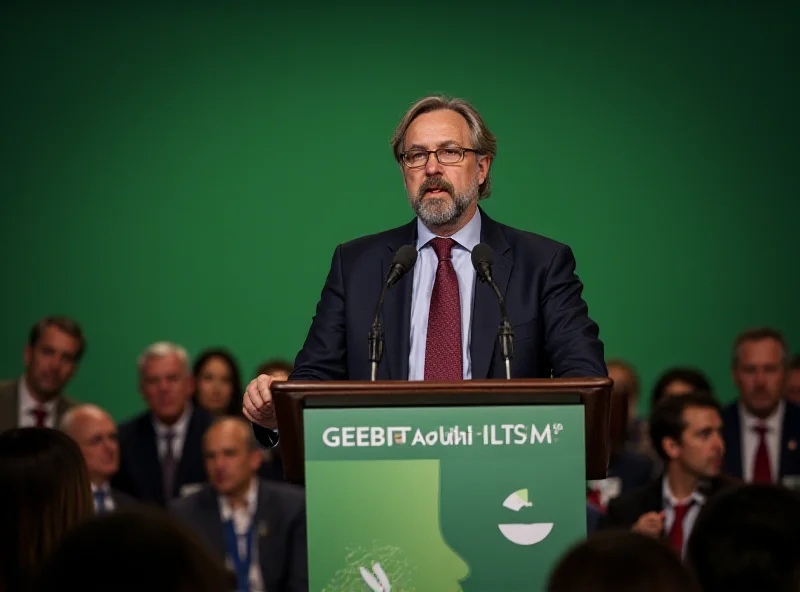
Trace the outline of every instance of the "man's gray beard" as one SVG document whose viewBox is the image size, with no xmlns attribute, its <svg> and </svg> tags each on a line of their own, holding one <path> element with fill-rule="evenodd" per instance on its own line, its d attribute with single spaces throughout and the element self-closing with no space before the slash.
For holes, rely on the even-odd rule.
<svg viewBox="0 0 800 592">
<path fill-rule="evenodd" d="M 477 180 L 468 188 L 466 193 L 451 195 L 452 199 L 442 198 L 423 198 L 409 195 L 409 201 L 418 218 L 428 227 L 440 227 L 452 224 L 461 216 L 472 203 L 478 201 L 479 187 Z"/>
</svg>

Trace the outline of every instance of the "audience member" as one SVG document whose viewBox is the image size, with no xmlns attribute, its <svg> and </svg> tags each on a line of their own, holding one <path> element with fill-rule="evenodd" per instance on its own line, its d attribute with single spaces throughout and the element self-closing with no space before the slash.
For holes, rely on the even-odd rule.
<svg viewBox="0 0 800 592">
<path fill-rule="evenodd" d="M 207 481 L 202 454 L 202 437 L 211 422 L 211 417 L 207 412 L 192 405 L 190 400 L 193 389 L 193 379 L 189 369 L 187 353 L 183 347 L 167 342 L 159 342 L 148 347 L 141 355 L 138 362 L 140 390 L 148 407 L 146 412 L 121 425 L 119 431 L 120 453 L 120 471 L 112 478 L 111 485 L 138 499 L 164 505 L 178 495 L 184 495 Z"/>
<path fill-rule="evenodd" d="M 647 427 L 647 422 L 640 419 L 630 420 L 636 412 L 635 404 L 638 399 L 639 387 L 638 377 L 632 365 L 622 360 L 611 360 L 606 363 L 613 381 L 612 406 L 625 400 L 627 407 L 624 414 L 628 419 L 627 435 L 620 431 L 621 439 L 611 438 L 611 450 L 606 478 L 587 481 L 587 501 L 603 513 L 609 501 L 621 494 L 635 489 L 649 482 L 656 474 L 655 464 L 651 458 L 638 450 L 647 450 L 650 436 L 640 434 L 641 430 Z M 621 418 L 613 416 L 615 412 L 612 408 L 612 429 L 614 421 L 623 422 Z"/>
<path fill-rule="evenodd" d="M 11 592 L 26 592 L 33 589 L 40 567 L 66 534 L 74 527 L 92 516 L 91 488 L 85 463 L 78 447 L 68 436 L 53 428 L 11 428 L 0 434 L 0 520 L 2 531 L 0 538 L 0 590 Z"/>
<path fill-rule="evenodd" d="M 86 592 L 216 592 L 235 590 L 235 584 L 220 562 L 194 535 L 187 527 L 158 507 L 141 505 L 98 517 L 80 526 L 67 536 L 46 564 L 42 574 L 39 592 L 61 592 L 65 590 L 78 590 Z"/>
<path fill-rule="evenodd" d="M 662 399 L 667 396 L 681 395 L 694 392 L 705 392 L 713 395 L 714 393 L 710 382 L 706 375 L 701 371 L 695 368 L 679 367 L 675 367 L 669 369 L 660 375 L 653 389 L 651 397 L 651 409 L 655 408 Z"/>
<path fill-rule="evenodd" d="M 273 592 L 297 592 L 308 590 L 308 577 L 304 491 L 300 487 L 258 479 L 257 474 L 261 458 L 259 447 L 248 421 L 238 418 L 224 418 L 216 421 L 206 433 L 203 444 L 210 486 L 172 504 L 172 511 L 194 528 L 237 576 L 238 590 L 269 590 Z"/>
<path fill-rule="evenodd" d="M 136 500 L 122 492 L 110 487 L 110 480 L 119 470 L 119 451 L 117 427 L 110 415 L 98 406 L 86 404 L 71 408 L 61 420 L 61 430 L 74 439 L 79 446 L 87 466 L 94 502 L 95 513 L 99 514 L 135 504 Z"/>
<path fill-rule="evenodd" d="M 656 538 L 667 536 L 670 544 L 678 554 L 683 553 L 686 541 L 701 507 L 709 497 L 724 488 L 728 481 L 720 476 L 724 452 L 724 445 L 721 434 L 722 422 L 718 403 L 707 392 L 665 397 L 654 410 L 651 416 L 650 428 L 651 438 L 665 464 L 665 471 L 662 477 L 639 489 L 610 501 L 602 528 L 623 527 Z"/>
<path fill-rule="evenodd" d="M 25 372 L 22 377 L 0 383 L 0 431 L 15 427 L 57 427 L 61 417 L 75 403 L 63 392 L 76 371 L 86 346 L 81 327 L 74 321 L 66 317 L 50 316 L 40 320 L 31 328 L 27 345 L 24 349 Z"/>
<path fill-rule="evenodd" d="M 193 402 L 196 406 L 204 409 L 213 416 L 242 416 L 242 394 L 241 379 L 238 364 L 230 352 L 221 348 L 207 349 L 198 356 L 193 367 L 193 373 L 195 389 L 193 396 Z"/>
<path fill-rule="evenodd" d="M 636 452 L 645 453 L 648 449 L 647 444 L 648 438 L 646 418 L 641 417 L 638 406 L 640 401 L 640 382 L 638 374 L 630 362 L 620 359 L 614 359 L 606 361 L 609 376 L 613 381 L 613 391 L 623 393 L 628 403 L 628 426 L 626 442 L 628 448 Z"/>
<path fill-rule="evenodd" d="M 275 358 L 266 361 L 259 365 L 256 371 L 256 376 L 263 375 L 270 376 L 277 380 L 287 380 L 293 369 L 293 365 L 287 361 L 279 358 Z"/>
<path fill-rule="evenodd" d="M 726 471 L 749 482 L 782 483 L 797 480 L 800 476 L 800 407 L 785 400 L 783 396 L 787 372 L 788 352 L 784 338 L 779 332 L 769 328 L 758 328 L 743 332 L 735 339 L 732 361 L 733 380 L 739 393 L 739 398 L 724 409 L 723 416 L 725 425 L 724 434 L 727 451 L 725 462 Z"/>
<path fill-rule="evenodd" d="M 755 592 L 797 592 L 800 588 L 800 494 L 778 486 L 767 484 L 749 484 L 731 489 L 710 501 L 700 514 L 688 544 L 687 562 L 693 570 L 705 592 Z"/>
<path fill-rule="evenodd" d="M 785 393 L 785 398 L 789 401 L 796 404 L 800 404 L 800 354 L 795 354 L 790 361 L 788 368 L 788 375 L 786 380 Z"/>
<path fill-rule="evenodd" d="M 679 558 L 663 543 L 646 536 L 631 532 L 610 531 L 596 534 L 581 542 L 564 555 L 556 565 L 549 579 L 547 592 L 699 592 L 699 588 L 693 576 L 682 564 Z"/>
</svg>

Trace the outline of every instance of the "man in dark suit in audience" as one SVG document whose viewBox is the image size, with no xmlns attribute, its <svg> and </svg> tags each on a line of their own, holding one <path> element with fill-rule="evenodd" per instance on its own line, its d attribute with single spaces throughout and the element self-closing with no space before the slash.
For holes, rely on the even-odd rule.
<svg viewBox="0 0 800 592">
<path fill-rule="evenodd" d="M 137 503 L 134 498 L 110 486 L 110 479 L 119 471 L 119 452 L 117 427 L 109 414 L 98 406 L 87 404 L 83 404 L 72 408 L 64 415 L 59 427 L 78 444 L 86 462 L 94 499 L 95 513 L 100 514 L 132 506 Z"/>
<path fill-rule="evenodd" d="M 785 398 L 789 401 L 796 404 L 800 404 L 800 354 L 795 354 L 791 359 L 789 364 L 785 390 Z"/>
<path fill-rule="evenodd" d="M 239 590 L 267 590 L 271 592 L 306 592 L 308 588 L 308 574 L 304 490 L 297 486 L 259 479 L 258 470 L 262 458 L 249 423 L 239 418 L 223 418 L 214 423 L 204 437 L 204 451 L 210 484 L 196 493 L 172 503 L 172 512 L 193 527 L 236 575 Z"/>
<path fill-rule="evenodd" d="M 371 372 L 367 343 L 378 299 L 396 254 L 402 246 L 410 246 L 419 253 L 412 271 L 402 278 L 386 296 L 383 306 L 384 358 L 377 370 L 378 380 L 467 380 L 505 377 L 505 365 L 496 336 L 502 318 L 493 287 L 479 280 L 471 260 L 475 247 L 482 242 L 493 252 L 493 279 L 504 298 L 514 333 L 512 378 L 607 377 L 603 348 L 597 325 L 589 316 L 572 249 L 563 243 L 493 221 L 477 204 L 490 195 L 490 172 L 498 142 L 475 108 L 464 100 L 432 95 L 416 102 L 404 115 L 394 133 L 392 149 L 415 218 L 403 226 L 337 246 L 316 313 L 289 380 L 370 380 Z M 270 378 L 262 374 L 249 385 L 244 399 L 244 413 L 255 425 L 256 435 L 265 446 L 277 443 L 276 422 L 271 403 Z"/>
<path fill-rule="evenodd" d="M 740 395 L 738 400 L 726 407 L 723 414 L 726 449 L 725 470 L 747 482 L 779 483 L 794 487 L 800 487 L 800 408 L 783 397 L 787 374 L 788 350 L 784 338 L 778 331 L 768 328 L 758 328 L 744 332 L 735 339 L 733 358 L 733 379 Z"/>
<path fill-rule="evenodd" d="M 165 505 L 176 496 L 187 494 L 207 481 L 202 454 L 202 437 L 212 420 L 211 416 L 202 409 L 194 407 L 190 401 L 193 390 L 193 380 L 185 349 L 173 343 L 159 342 L 147 348 L 138 360 L 140 390 L 149 408 L 146 412 L 120 426 L 119 435 L 121 458 L 120 470 L 111 481 L 113 486 L 141 500 Z"/>
<path fill-rule="evenodd" d="M 51 316 L 38 321 L 31 329 L 24 353 L 25 373 L 21 378 L 0 382 L 0 431 L 16 427 L 45 427 L 56 428 L 63 414 L 76 403 L 64 394 L 64 390 L 76 371 L 85 349 L 85 339 L 80 326 L 73 320 L 66 317 Z"/>
<path fill-rule="evenodd" d="M 602 528 L 627 528 L 657 538 L 666 536 L 675 551 L 682 554 L 698 514 L 708 498 L 724 488 L 729 481 L 720 476 L 725 448 L 722 438 L 722 422 L 719 405 L 713 397 L 706 393 L 691 393 L 664 398 L 652 412 L 650 424 L 650 433 L 653 444 L 665 463 L 665 471 L 663 476 L 636 490 L 612 500 L 602 521 Z"/>
</svg>

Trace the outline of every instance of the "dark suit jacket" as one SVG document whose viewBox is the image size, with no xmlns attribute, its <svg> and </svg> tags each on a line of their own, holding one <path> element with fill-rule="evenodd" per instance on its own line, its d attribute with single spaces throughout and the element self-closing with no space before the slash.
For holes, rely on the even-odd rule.
<svg viewBox="0 0 800 592">
<path fill-rule="evenodd" d="M 796 405 L 786 401 L 781 434 L 779 468 L 778 480 L 787 475 L 800 475 L 800 430 L 800 408 Z M 739 478 L 743 478 L 743 464 L 741 440 L 741 420 L 737 400 L 724 408 L 722 418 L 724 423 L 723 430 L 723 436 L 726 447 L 724 466 L 726 472 Z"/>
<path fill-rule="evenodd" d="M 120 462 L 120 469 L 111 481 L 111 486 L 140 500 L 164 504 L 161 464 L 159 460 L 155 429 L 150 413 L 145 413 L 119 426 Z M 195 407 L 188 424 L 181 455 L 176 473 L 173 495 L 178 495 L 182 486 L 189 484 L 206 483 L 207 479 L 202 450 L 202 439 L 203 435 L 212 422 L 211 416 L 201 408 Z"/>
<path fill-rule="evenodd" d="M 258 557 L 265 588 L 270 592 L 308 592 L 308 573 L 305 506 L 305 495 L 303 489 L 293 485 L 259 480 L 258 501 L 256 516 L 258 543 Z M 173 514 L 183 520 L 198 532 L 218 556 L 224 560 L 226 551 L 218 495 L 209 485 L 202 490 L 182 499 L 175 500 L 171 507 Z"/>
<path fill-rule="evenodd" d="M 20 379 L 9 380 L 0 382 L 0 432 L 13 428 L 18 427 L 19 403 L 19 382 Z M 56 427 L 65 413 L 72 407 L 74 407 L 77 403 L 65 395 L 59 395 L 56 406 Z"/>
<path fill-rule="evenodd" d="M 134 507 L 140 503 L 133 497 L 115 488 L 111 488 L 110 496 L 114 503 L 115 511 L 117 511 Z"/>
<path fill-rule="evenodd" d="M 663 476 L 659 476 L 646 485 L 630 492 L 613 499 L 608 504 L 606 512 L 600 523 L 600 529 L 621 528 L 630 529 L 643 514 L 650 512 L 659 512 L 664 509 L 663 489 Z M 729 477 L 718 477 L 711 480 L 706 489 L 706 494 L 709 498 L 735 483 Z"/>
<path fill-rule="evenodd" d="M 514 328 L 514 356 L 511 367 L 513 378 L 583 377 L 606 377 L 607 373 L 598 326 L 588 317 L 588 307 L 582 297 L 583 284 L 575 274 L 575 260 L 569 247 L 536 234 L 514 229 L 494 221 L 482 211 L 481 240 L 494 250 L 493 277 L 506 301 L 509 319 Z M 403 245 L 416 243 L 418 222 L 414 219 L 404 226 L 339 245 L 334 251 L 331 267 L 309 332 L 289 380 L 369 380 L 368 337 L 380 293 L 395 253 Z M 384 355 L 376 376 L 380 380 L 407 380 L 409 371 L 410 331 L 413 272 L 403 277 L 386 296 L 383 307 Z M 476 281 L 472 317 L 471 350 L 472 378 L 477 379 L 505 378 L 505 370 L 497 344 L 497 332 L 501 319 L 498 302 L 490 286 Z M 256 428 L 256 434 L 264 445 L 272 445 L 269 431 Z"/>
</svg>

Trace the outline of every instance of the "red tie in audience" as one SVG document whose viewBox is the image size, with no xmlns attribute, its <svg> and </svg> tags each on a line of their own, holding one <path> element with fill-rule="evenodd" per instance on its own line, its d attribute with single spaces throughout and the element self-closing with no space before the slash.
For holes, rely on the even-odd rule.
<svg viewBox="0 0 800 592">
<path fill-rule="evenodd" d="M 439 261 L 429 309 L 424 376 L 425 380 L 459 380 L 463 379 L 462 362 L 461 321 L 460 299 L 458 278 L 451 260 L 451 249 L 456 244 L 453 239 L 435 238 L 429 241 L 437 255 Z"/>
<path fill-rule="evenodd" d="M 47 409 L 41 407 L 37 407 L 30 411 L 34 416 L 36 424 L 35 423 L 36 427 L 46 427 L 46 421 L 48 414 Z"/>
<path fill-rule="evenodd" d="M 766 441 L 766 434 L 768 430 L 765 426 L 761 425 L 753 428 L 759 435 L 759 440 L 755 459 L 753 475 L 753 482 L 758 483 L 773 483 L 769 453 Z"/>
<path fill-rule="evenodd" d="M 689 510 L 692 506 L 695 500 L 689 500 L 689 501 L 673 506 L 674 514 L 674 520 L 669 535 L 670 544 L 677 553 L 681 556 L 684 536 L 684 521 Z"/>
</svg>

